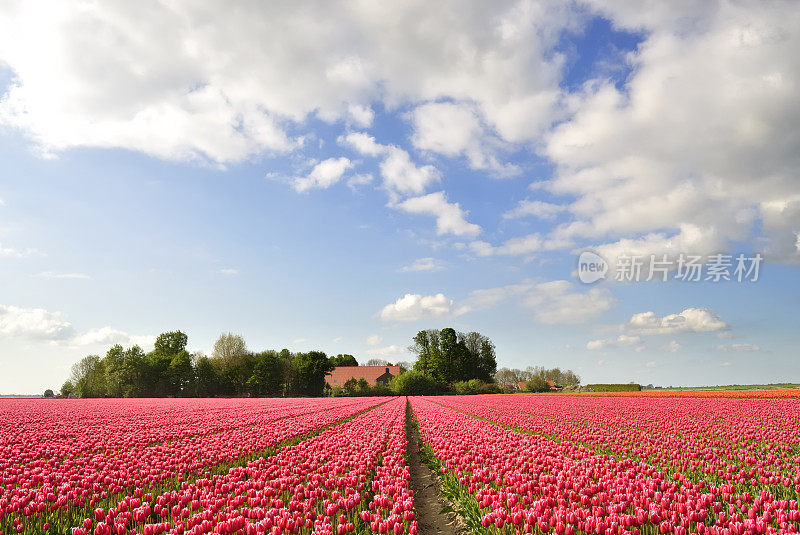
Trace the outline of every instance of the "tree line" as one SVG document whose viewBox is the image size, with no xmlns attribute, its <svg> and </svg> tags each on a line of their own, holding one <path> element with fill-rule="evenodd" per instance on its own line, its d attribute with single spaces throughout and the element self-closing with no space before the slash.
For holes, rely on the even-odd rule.
<svg viewBox="0 0 800 535">
<path fill-rule="evenodd" d="M 530 367 L 525 370 L 503 368 L 497 369 L 495 345 L 489 338 L 477 332 L 462 333 L 448 327 L 440 330 L 430 329 L 419 331 L 408 350 L 417 357 L 415 363 L 399 362 L 400 373 L 386 384 L 369 385 L 366 380 L 351 379 L 341 387 L 328 388 L 325 378 L 336 366 L 359 366 L 355 356 L 348 354 L 328 355 L 322 351 L 292 352 L 287 349 L 251 352 L 240 335 L 225 333 L 220 336 L 210 357 L 200 352 L 190 353 L 187 349 L 188 336 L 180 331 L 165 332 L 157 337 L 152 351 L 146 352 L 136 345 L 128 348 L 117 345 L 110 348 L 104 357 L 88 355 L 72 366 L 70 378 L 61 387 L 60 396 L 95 397 L 268 397 L 287 396 L 428 394 L 447 393 L 471 394 L 503 391 L 502 384 L 529 381 L 529 391 L 546 391 L 549 387 L 544 381 L 551 380 L 560 385 L 577 385 L 581 379 L 570 370 Z M 392 365 L 384 359 L 370 359 L 365 365 Z"/>
<path fill-rule="evenodd" d="M 180 330 L 159 335 L 151 352 L 146 353 L 137 345 L 126 349 L 119 345 L 111 347 L 103 358 L 97 355 L 86 356 L 73 366 L 70 377 L 61 388 L 61 396 L 96 397 L 147 397 L 322 396 L 325 385 L 325 377 L 336 365 L 358 365 L 353 355 L 340 355 L 329 357 L 322 351 L 315 351 L 292 353 L 288 349 L 250 352 L 241 336 L 229 333 L 221 335 L 215 344 L 213 356 L 209 357 L 200 353 L 190 354 L 186 348 L 188 336 Z"/>
</svg>

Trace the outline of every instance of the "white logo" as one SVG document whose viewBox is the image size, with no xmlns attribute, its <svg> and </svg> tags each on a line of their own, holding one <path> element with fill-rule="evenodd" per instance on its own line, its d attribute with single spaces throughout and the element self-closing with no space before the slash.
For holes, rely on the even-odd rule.
<svg viewBox="0 0 800 535">
<path fill-rule="evenodd" d="M 585 251 L 580 254 L 578 261 L 578 269 L 577 273 L 580 281 L 586 284 L 590 284 L 605 278 L 608 268 L 608 264 L 602 257 L 591 251 Z"/>
</svg>

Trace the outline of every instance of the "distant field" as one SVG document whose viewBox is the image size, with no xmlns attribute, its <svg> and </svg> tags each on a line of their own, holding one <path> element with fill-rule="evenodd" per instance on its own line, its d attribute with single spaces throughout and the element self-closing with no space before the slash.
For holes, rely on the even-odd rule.
<svg viewBox="0 0 800 535">
<path fill-rule="evenodd" d="M 745 385 L 701 386 L 703 387 L 689 387 L 649 388 L 642 388 L 643 392 L 683 391 L 738 391 L 761 390 L 796 390 L 800 389 L 800 383 L 781 383 L 777 384 Z"/>
</svg>

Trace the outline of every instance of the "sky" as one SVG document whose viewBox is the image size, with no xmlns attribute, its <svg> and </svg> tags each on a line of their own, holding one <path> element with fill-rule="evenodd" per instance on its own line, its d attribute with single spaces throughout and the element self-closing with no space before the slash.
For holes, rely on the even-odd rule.
<svg viewBox="0 0 800 535">
<path fill-rule="evenodd" d="M 663 386 L 799 382 L 797 313 L 800 309 L 800 98 L 800 10 L 790 1 L 757 1 L 402 2 L 391 7 L 374 2 L 251 2 L 48 2 L 11 0 L 0 7 L 0 393 L 37 393 L 62 385 L 75 361 L 118 344 L 149 347 L 158 333 L 179 329 L 189 335 L 189 350 L 210 353 L 220 332 L 241 333 L 250 349 L 319 350 L 394 361 L 413 361 L 407 349 L 417 330 L 448 327 L 482 332 L 496 344 L 499 367 L 558 366 L 576 371 L 586 383 L 632 381 Z M 699 268 L 700 280 L 687 280 L 686 261 Z M 583 251 L 596 262 L 578 263 Z"/>
</svg>

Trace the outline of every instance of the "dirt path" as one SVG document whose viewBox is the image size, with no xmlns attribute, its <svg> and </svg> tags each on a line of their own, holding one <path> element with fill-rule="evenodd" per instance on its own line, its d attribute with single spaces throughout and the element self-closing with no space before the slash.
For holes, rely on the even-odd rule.
<svg viewBox="0 0 800 535">
<path fill-rule="evenodd" d="M 435 535 L 439 534 L 454 535 L 464 533 L 456 527 L 457 519 L 457 513 L 440 514 L 441 510 L 448 505 L 441 496 L 439 489 L 439 479 L 421 459 L 419 445 L 419 435 L 416 429 L 411 425 L 412 417 L 410 405 L 407 401 L 406 412 L 406 438 L 408 442 L 408 460 L 411 478 L 411 486 L 418 525 L 419 535 Z"/>
</svg>

